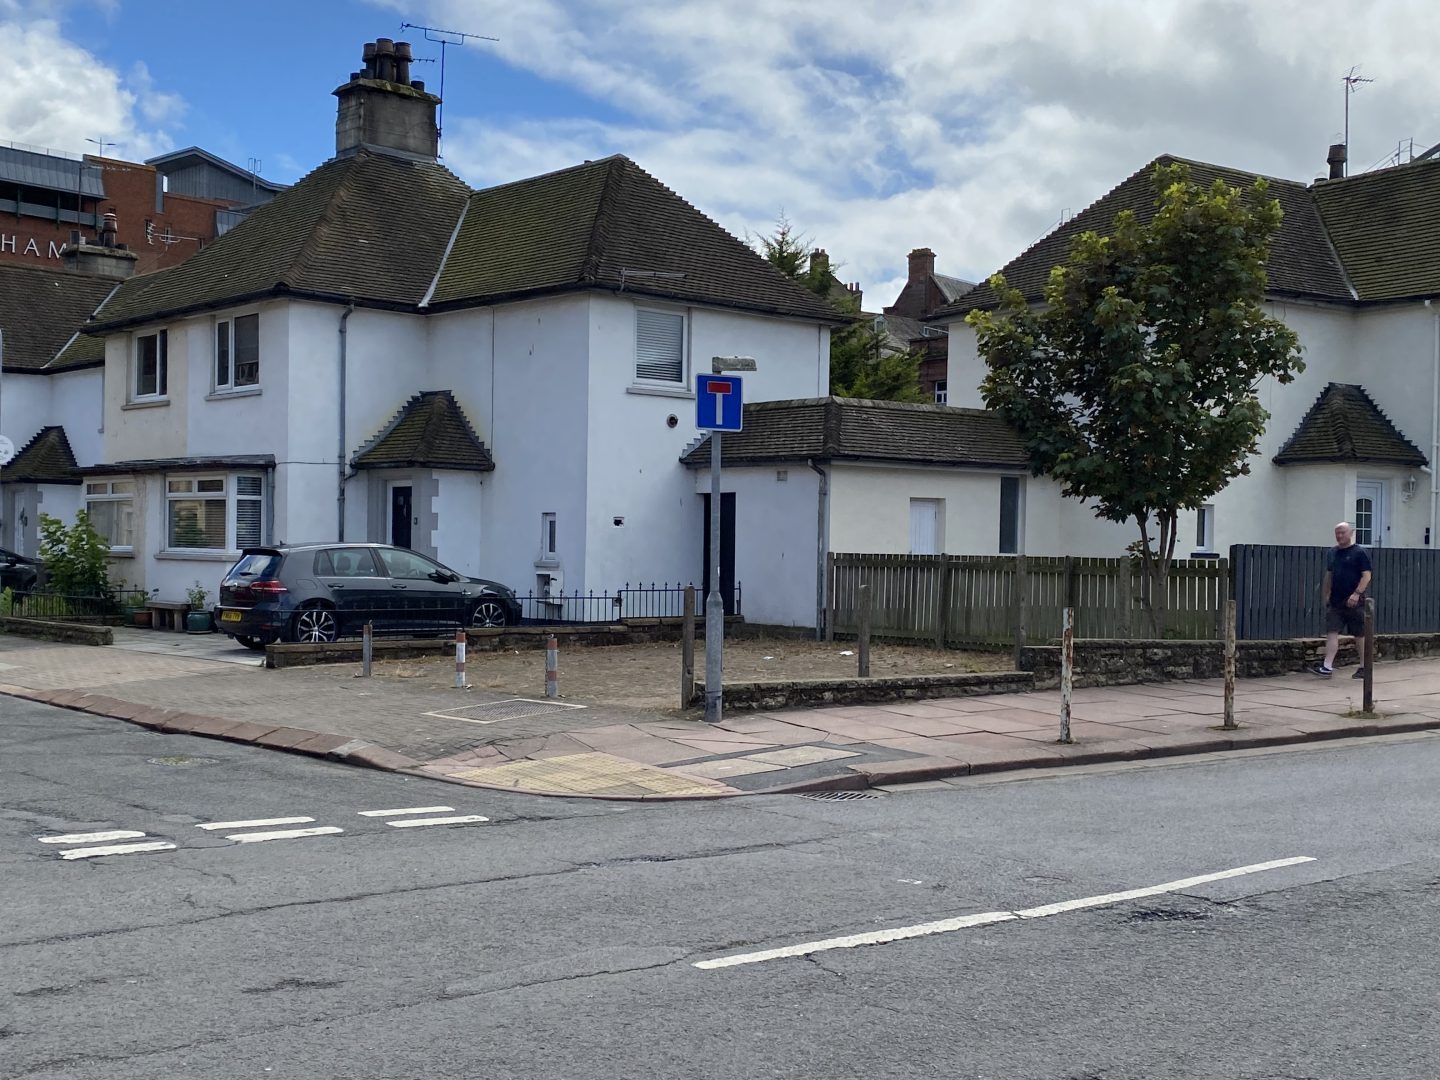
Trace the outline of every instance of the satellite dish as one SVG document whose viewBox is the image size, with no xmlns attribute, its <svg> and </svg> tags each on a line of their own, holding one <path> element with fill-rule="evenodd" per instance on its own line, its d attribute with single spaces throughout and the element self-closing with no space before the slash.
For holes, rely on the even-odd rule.
<svg viewBox="0 0 1440 1080">
<path fill-rule="evenodd" d="M 14 457 L 16 452 L 12 440 L 5 436 L 0 435 L 0 466 L 8 464 Z"/>
</svg>

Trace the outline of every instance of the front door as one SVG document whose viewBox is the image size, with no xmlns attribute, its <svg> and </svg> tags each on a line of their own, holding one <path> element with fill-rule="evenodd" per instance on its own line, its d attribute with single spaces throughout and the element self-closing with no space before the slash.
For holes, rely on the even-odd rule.
<svg viewBox="0 0 1440 1080">
<path fill-rule="evenodd" d="M 1385 488 L 1382 481 L 1357 481 L 1357 491 L 1353 523 L 1356 543 L 1368 547 L 1382 547 L 1386 544 L 1388 527 L 1384 498 Z"/>
<path fill-rule="evenodd" d="M 939 554 L 941 550 L 941 501 L 932 499 L 912 499 L 910 501 L 910 553 L 918 555 L 932 555 Z"/>
<path fill-rule="evenodd" d="M 389 542 L 396 547 L 408 548 L 412 547 L 412 485 L 395 484 L 390 487 L 390 523 Z"/>
<path fill-rule="evenodd" d="M 722 493 L 720 512 L 720 590 L 726 616 L 736 614 L 735 577 L 735 493 Z M 711 569 L 713 565 L 710 546 L 710 494 L 702 494 L 704 530 L 702 596 L 698 599 L 703 613 L 703 605 L 710 588 Z"/>
</svg>

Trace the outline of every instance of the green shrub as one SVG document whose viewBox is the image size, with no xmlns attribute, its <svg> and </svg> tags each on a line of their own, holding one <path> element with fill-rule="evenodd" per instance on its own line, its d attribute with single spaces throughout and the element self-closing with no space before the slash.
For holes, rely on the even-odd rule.
<svg viewBox="0 0 1440 1080">
<path fill-rule="evenodd" d="M 40 539 L 40 555 L 45 565 L 46 575 L 45 591 L 68 596 L 89 596 L 114 600 L 114 589 L 109 578 L 109 542 L 93 528 L 86 511 L 77 512 L 74 523 L 67 527 L 62 521 L 43 513 L 39 517 Z"/>
</svg>

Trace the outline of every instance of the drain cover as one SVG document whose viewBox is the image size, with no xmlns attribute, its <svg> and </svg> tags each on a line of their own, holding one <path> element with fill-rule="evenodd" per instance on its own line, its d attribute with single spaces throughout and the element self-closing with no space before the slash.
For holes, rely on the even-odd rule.
<svg viewBox="0 0 1440 1080">
<path fill-rule="evenodd" d="M 831 801 L 848 801 L 860 799 L 874 799 L 879 797 L 873 792 L 846 790 L 844 791 L 822 791 L 798 793 L 798 797 L 816 800 Z"/>
<path fill-rule="evenodd" d="M 187 766 L 214 764 L 219 760 L 206 757 L 196 757 L 184 755 L 174 755 L 147 759 L 149 763 L 164 766 L 180 767 Z"/>
<path fill-rule="evenodd" d="M 574 709 L 584 709 L 582 705 L 527 699 L 507 699 L 502 701 L 458 707 L 441 711 L 429 712 L 424 715 L 481 724 L 489 724 L 526 717 L 562 712 Z"/>
</svg>

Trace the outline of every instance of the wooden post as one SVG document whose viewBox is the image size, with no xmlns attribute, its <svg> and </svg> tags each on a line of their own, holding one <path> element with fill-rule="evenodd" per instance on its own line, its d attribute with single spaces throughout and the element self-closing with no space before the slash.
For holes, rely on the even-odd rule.
<svg viewBox="0 0 1440 1080">
<path fill-rule="evenodd" d="M 1014 610 L 1015 640 L 1013 664 L 1016 670 L 1020 670 L 1022 653 L 1026 645 L 1028 605 L 1029 601 L 1029 582 L 1026 556 L 1022 553 L 1016 556 L 1014 583 L 1014 590 L 1012 594 L 1012 606 Z"/>
<path fill-rule="evenodd" d="M 1229 575 L 1229 564 L 1227 559 L 1221 558 L 1219 562 L 1217 589 L 1218 604 L 1216 608 L 1217 620 L 1221 625 L 1217 627 L 1217 633 L 1223 636 L 1225 631 L 1224 625 L 1227 618 L 1226 611 L 1226 600 L 1235 598 Z"/>
<path fill-rule="evenodd" d="M 950 610 L 950 599 L 953 581 L 954 562 L 947 556 L 943 556 L 939 569 L 939 591 L 937 603 L 937 617 L 935 643 L 936 649 L 945 649 L 947 644 Z"/>
<path fill-rule="evenodd" d="M 828 642 L 834 640 L 835 617 L 836 611 L 836 589 L 837 579 L 835 553 L 831 552 L 826 554 L 827 566 L 827 579 L 824 638 Z"/>
<path fill-rule="evenodd" d="M 870 637 L 872 610 L 871 586 L 867 584 L 858 586 L 859 616 L 859 627 L 857 653 L 858 657 L 858 677 L 867 679 L 870 675 Z"/>
<path fill-rule="evenodd" d="M 1226 730 L 1235 730 L 1237 726 L 1234 713 L 1234 703 L 1236 672 L 1236 605 L 1234 600 L 1226 598 L 1222 603 L 1224 627 L 1224 719 L 1222 727 Z"/>
<path fill-rule="evenodd" d="M 1062 631 L 1061 711 L 1060 720 L 1060 743 L 1068 744 L 1073 742 L 1071 734 L 1071 703 L 1073 683 L 1074 645 L 1074 609 L 1068 606 L 1063 610 Z"/>
<path fill-rule="evenodd" d="M 1064 563 L 1064 605 L 1073 611 L 1078 608 L 1078 576 L 1075 566 L 1075 558 L 1071 556 L 1065 556 Z"/>
<path fill-rule="evenodd" d="M 1120 556 L 1118 568 L 1117 597 L 1119 611 L 1118 628 L 1126 640 L 1134 638 L 1133 611 L 1134 603 L 1133 572 L 1132 559 L 1127 555 Z"/>
<path fill-rule="evenodd" d="M 373 644 L 373 621 L 367 620 L 363 627 L 362 650 L 362 677 L 368 677 L 372 676 Z"/>
<path fill-rule="evenodd" d="M 1375 610 L 1373 598 L 1367 597 L 1364 602 L 1364 632 L 1362 658 L 1364 668 L 1362 709 L 1367 713 L 1373 712 L 1373 669 L 1375 658 Z"/>
<path fill-rule="evenodd" d="M 682 710 L 690 708 L 694 694 L 696 611 L 696 594 L 694 585 L 688 585 L 684 591 L 682 642 L 682 665 L 680 685 L 680 706 Z"/>
</svg>

